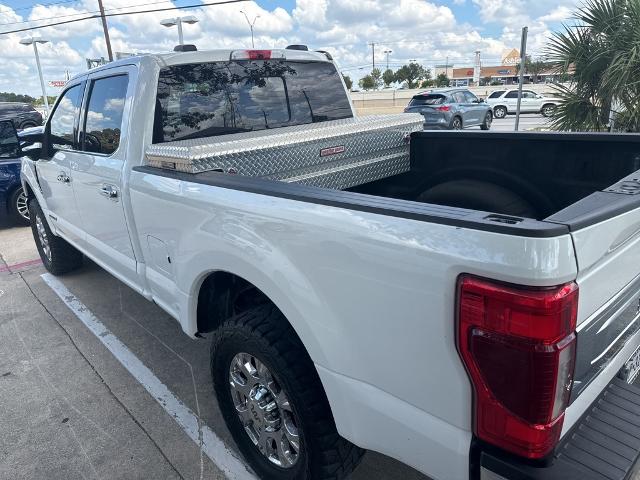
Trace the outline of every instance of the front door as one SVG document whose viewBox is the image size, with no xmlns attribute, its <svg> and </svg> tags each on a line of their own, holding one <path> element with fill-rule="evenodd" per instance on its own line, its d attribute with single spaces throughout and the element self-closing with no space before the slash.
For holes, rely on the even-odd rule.
<svg viewBox="0 0 640 480">
<path fill-rule="evenodd" d="M 41 157 L 36 165 L 39 184 L 46 203 L 42 206 L 52 227 L 73 242 L 79 242 L 83 236 L 81 223 L 74 195 L 73 182 L 71 171 L 71 165 L 78 156 L 76 137 L 80 106 L 84 87 L 84 83 L 78 83 L 66 89 L 61 96 L 49 118 L 46 129 L 49 133 L 48 140 L 43 146 Z"/>
<path fill-rule="evenodd" d="M 124 211 L 123 173 L 127 151 L 127 129 L 132 93 L 129 89 L 136 71 L 131 65 L 94 73 L 88 77 L 80 118 L 79 150 L 83 153 L 71 167 L 74 180 L 74 187 L 86 237 L 86 251 L 113 268 L 114 272 L 130 283 L 137 284 L 136 262 Z"/>
</svg>

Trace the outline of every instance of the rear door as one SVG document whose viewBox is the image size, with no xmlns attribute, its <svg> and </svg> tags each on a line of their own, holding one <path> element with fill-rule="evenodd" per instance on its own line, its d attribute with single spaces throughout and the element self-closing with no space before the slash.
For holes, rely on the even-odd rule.
<svg viewBox="0 0 640 480">
<path fill-rule="evenodd" d="M 72 169 L 71 165 L 78 161 L 79 155 L 77 140 L 77 133 L 79 113 L 84 87 L 84 81 L 69 86 L 60 96 L 59 100 L 50 116 L 45 129 L 48 139 L 43 147 L 41 157 L 36 164 L 39 184 L 45 200 L 43 207 L 48 216 L 49 222 L 68 239 L 74 242 L 80 242 L 83 237 L 82 227 L 74 194 Z"/>
<path fill-rule="evenodd" d="M 517 90 L 513 90 L 508 92 L 507 93 L 503 98 L 504 102 L 504 103 L 507 108 L 509 113 L 515 113 L 517 108 L 518 91 Z"/>
<path fill-rule="evenodd" d="M 85 247 L 90 254 L 110 265 L 132 282 L 136 281 L 136 263 L 124 212 L 122 183 L 126 154 L 128 118 L 136 69 L 130 65 L 97 72 L 88 78 L 80 120 L 79 149 L 82 153 L 73 166 L 74 186 L 86 239 Z"/>
</svg>

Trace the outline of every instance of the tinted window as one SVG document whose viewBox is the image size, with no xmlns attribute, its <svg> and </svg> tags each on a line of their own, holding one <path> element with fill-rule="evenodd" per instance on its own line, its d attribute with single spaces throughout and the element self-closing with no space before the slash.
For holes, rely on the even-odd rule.
<svg viewBox="0 0 640 480">
<path fill-rule="evenodd" d="M 49 125 L 51 138 L 51 143 L 53 147 L 58 148 L 62 147 L 67 148 L 74 148 L 74 143 L 75 121 L 77 117 L 81 98 L 81 85 L 76 85 L 64 92 L 51 117 Z"/>
<path fill-rule="evenodd" d="M 497 98 L 501 96 L 501 95 L 505 93 L 504 89 L 503 91 L 496 91 L 491 94 L 490 94 L 488 98 Z"/>
<path fill-rule="evenodd" d="M 511 99 L 516 98 L 517 100 L 518 96 L 518 91 L 511 91 L 504 97 L 507 98 Z"/>
<path fill-rule="evenodd" d="M 537 96 L 534 92 L 528 91 L 523 91 L 522 93 L 522 97 L 525 98 L 533 99 L 537 98 Z"/>
<path fill-rule="evenodd" d="M 467 102 L 469 103 L 473 103 L 478 101 L 478 98 L 472 93 L 468 91 L 464 91 L 466 92 L 463 92 Z"/>
<path fill-rule="evenodd" d="M 17 157 L 19 153 L 18 145 L 19 145 L 16 131 L 12 121 L 0 121 L 0 158 Z"/>
<path fill-rule="evenodd" d="M 410 106 L 437 105 L 439 105 L 444 103 L 446 99 L 445 95 L 433 94 L 423 95 L 414 96 L 411 101 L 409 105 Z"/>
<path fill-rule="evenodd" d="M 293 62 L 266 60 L 177 65 L 163 68 L 160 73 L 157 96 L 154 142 L 161 142 L 275 128 L 293 125 L 306 124 L 352 117 L 351 107 L 338 73 L 332 63 L 322 62 Z"/>
<path fill-rule="evenodd" d="M 460 92 L 455 92 L 451 95 L 455 103 L 467 103 L 466 97 L 465 97 L 464 93 L 459 91 Z"/>
<path fill-rule="evenodd" d="M 124 107 L 128 82 L 128 77 L 123 75 L 99 79 L 93 81 L 90 89 L 88 105 L 85 120 L 85 126 L 83 136 L 83 150 L 96 153 L 107 154 L 113 153 L 118 147 L 120 140 Z"/>
</svg>

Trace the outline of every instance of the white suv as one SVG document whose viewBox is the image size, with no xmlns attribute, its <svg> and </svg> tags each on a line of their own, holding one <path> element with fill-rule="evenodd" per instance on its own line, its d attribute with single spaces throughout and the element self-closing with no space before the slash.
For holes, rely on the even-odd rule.
<svg viewBox="0 0 640 480">
<path fill-rule="evenodd" d="M 541 113 L 546 117 L 552 116 L 560 100 L 556 98 L 548 97 L 538 94 L 530 90 L 522 90 L 521 113 Z M 512 89 L 510 90 L 501 90 L 493 92 L 487 99 L 487 103 L 493 108 L 493 113 L 495 118 L 504 118 L 508 114 L 516 112 L 518 96 L 518 89 Z"/>
</svg>

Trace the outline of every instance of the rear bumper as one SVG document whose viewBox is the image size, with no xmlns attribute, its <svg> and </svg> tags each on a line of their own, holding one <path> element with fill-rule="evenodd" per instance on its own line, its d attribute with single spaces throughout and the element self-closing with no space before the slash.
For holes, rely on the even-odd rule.
<svg viewBox="0 0 640 480">
<path fill-rule="evenodd" d="M 494 450 L 477 442 L 472 446 L 472 473 L 471 478 L 485 480 L 513 479 L 522 480 L 617 480 L 630 479 L 638 469 L 637 461 L 640 456 L 640 387 L 628 384 L 619 378 L 615 378 L 607 387 L 564 438 L 553 458 L 545 462 L 533 464 Z"/>
</svg>

